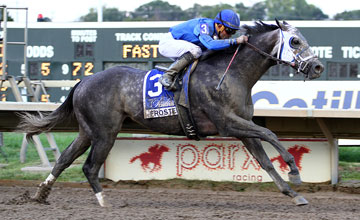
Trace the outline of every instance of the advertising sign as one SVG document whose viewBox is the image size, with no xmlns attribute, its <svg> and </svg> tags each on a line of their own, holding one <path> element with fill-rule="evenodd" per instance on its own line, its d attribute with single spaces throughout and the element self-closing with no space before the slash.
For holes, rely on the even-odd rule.
<svg viewBox="0 0 360 220">
<path fill-rule="evenodd" d="M 252 93 L 252 97 L 255 108 L 299 108 L 322 109 L 360 109 L 360 94 L 359 83 L 356 81 L 305 81 L 307 82 L 299 81 L 258 81 L 253 88 Z"/>
<path fill-rule="evenodd" d="M 178 178 L 193 180 L 230 181 L 243 182 L 268 182 L 272 181 L 268 174 L 264 171 L 241 142 L 235 139 L 208 139 L 200 141 L 193 141 L 182 138 L 121 138 L 116 141 L 105 163 L 105 177 L 114 181 L 125 180 L 148 180 L 155 179 L 160 180 Z M 312 183 L 329 181 L 331 177 L 330 158 L 330 148 L 326 140 L 312 139 L 302 140 L 289 139 L 280 141 L 283 145 L 294 157 L 303 181 Z M 265 149 L 276 170 L 287 182 L 289 169 L 276 150 L 266 142 L 262 142 Z"/>
</svg>

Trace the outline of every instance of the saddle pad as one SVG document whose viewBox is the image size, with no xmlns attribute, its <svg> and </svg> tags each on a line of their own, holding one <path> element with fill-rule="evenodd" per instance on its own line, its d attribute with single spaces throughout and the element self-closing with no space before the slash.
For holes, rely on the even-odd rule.
<svg viewBox="0 0 360 220">
<path fill-rule="evenodd" d="M 144 79 L 143 94 L 144 116 L 145 119 L 154 118 L 164 117 L 178 115 L 174 100 L 174 93 L 165 89 L 160 82 L 158 82 L 159 78 L 165 73 L 156 69 L 153 69 L 146 74 Z"/>
</svg>

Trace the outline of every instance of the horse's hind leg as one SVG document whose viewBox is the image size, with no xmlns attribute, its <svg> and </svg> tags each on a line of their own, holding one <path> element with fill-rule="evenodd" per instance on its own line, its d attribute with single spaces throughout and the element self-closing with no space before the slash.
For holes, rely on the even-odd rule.
<svg viewBox="0 0 360 220">
<path fill-rule="evenodd" d="M 251 138 L 245 138 L 241 139 L 245 146 L 249 151 L 257 160 L 261 166 L 270 176 L 281 192 L 286 195 L 292 197 L 296 205 L 304 205 L 308 204 L 308 203 L 305 198 L 298 194 L 290 188 L 290 187 L 281 177 L 277 172 L 273 166 L 262 145 L 259 139 Z"/>
<path fill-rule="evenodd" d="M 46 203 L 46 200 L 50 192 L 52 186 L 63 171 L 72 164 L 74 160 L 84 153 L 89 147 L 91 143 L 89 138 L 80 131 L 78 137 L 62 152 L 59 158 L 56 162 L 55 165 L 50 174 L 45 181 L 40 184 L 36 193 L 33 199 L 41 203 Z"/>
<path fill-rule="evenodd" d="M 104 193 L 102 192 L 102 188 L 98 177 L 99 171 L 102 165 L 105 161 L 115 141 L 117 134 L 102 134 L 101 137 L 94 138 L 90 152 L 86 161 L 83 167 L 83 171 L 89 182 L 98 200 L 99 204 L 103 207 L 110 206 L 104 199 Z"/>
</svg>

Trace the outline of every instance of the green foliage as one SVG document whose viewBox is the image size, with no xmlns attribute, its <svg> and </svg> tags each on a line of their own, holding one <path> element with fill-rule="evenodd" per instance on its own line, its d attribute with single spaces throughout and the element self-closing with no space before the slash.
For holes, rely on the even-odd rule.
<svg viewBox="0 0 360 220">
<path fill-rule="evenodd" d="M 193 18 L 199 17 L 203 17 L 202 14 L 203 11 L 211 10 L 211 7 L 209 6 L 202 6 L 198 4 L 194 4 L 193 7 L 185 10 L 185 16 L 186 14 L 187 18 L 182 20 L 187 20 Z"/>
<path fill-rule="evenodd" d="M 126 16 L 126 12 L 124 11 L 120 11 L 116 8 L 107 8 L 103 7 L 103 21 L 123 21 L 127 19 Z M 97 10 L 94 8 L 90 8 L 90 12 L 88 14 L 81 17 L 80 16 L 80 21 L 85 22 L 96 22 L 97 20 Z"/>
<path fill-rule="evenodd" d="M 334 16 L 334 20 L 360 20 L 360 10 L 354 10 L 350 11 L 345 11 L 341 13 L 339 13 Z"/>
<path fill-rule="evenodd" d="M 2 148 L 6 155 L 8 159 L 8 165 L 4 167 L 0 168 L 0 179 L 10 179 L 33 180 L 44 180 L 48 176 L 49 172 L 41 173 L 25 172 L 21 171 L 21 168 L 31 166 L 38 166 L 42 163 L 37 153 L 35 146 L 31 142 L 28 146 L 26 154 L 26 163 L 20 163 L 20 152 L 22 140 L 23 135 L 16 133 L 3 133 L 4 145 Z M 82 165 L 85 160 L 88 153 L 85 153 L 74 162 L 74 166 L 67 169 L 60 175 L 59 181 L 87 181 L 82 171 Z M 77 133 L 53 133 L 57 144 L 61 152 L 72 142 L 77 135 Z M 47 155 L 51 163 L 55 162 L 54 156 L 52 152 L 48 150 Z M 45 135 L 40 135 L 40 138 L 44 146 L 45 147 L 49 147 L 44 143 L 47 143 Z M 5 159 L 0 155 L 0 163 L 6 163 Z"/>
<path fill-rule="evenodd" d="M 339 164 L 339 176 L 342 181 L 347 180 L 360 180 L 360 163 L 354 163 L 350 162 L 340 161 Z"/>
<path fill-rule="evenodd" d="M 266 0 L 266 7 L 268 11 L 267 15 L 270 20 L 277 18 L 283 20 L 323 20 L 329 17 L 321 11 L 322 10 L 311 4 L 307 4 L 306 0 Z"/>
<path fill-rule="evenodd" d="M 178 21 L 187 20 L 198 17 L 214 18 L 218 12 L 224 9 L 231 9 L 240 14 L 241 20 L 264 20 L 266 19 L 273 20 L 274 18 L 288 20 L 321 20 L 328 19 L 328 15 L 325 15 L 322 10 L 311 4 L 307 4 L 306 0 L 267 0 L 255 3 L 255 4 L 249 7 L 246 6 L 241 2 L 233 6 L 221 3 L 213 6 L 201 5 L 196 3 L 190 8 L 183 11 L 179 6 L 170 4 L 168 2 L 160 0 L 154 0 L 141 6 L 130 12 L 120 11 L 115 8 L 103 8 L 103 20 L 106 21 Z M 96 21 L 97 19 L 96 9 L 91 8 L 89 13 L 81 17 L 79 21 Z"/>
<path fill-rule="evenodd" d="M 241 20 L 265 20 L 267 16 L 266 13 L 266 5 L 264 2 L 260 2 L 253 5 L 253 6 L 248 8 L 243 5 L 242 3 L 235 5 L 235 6 L 237 10 L 235 11 L 239 12 Z"/>
<path fill-rule="evenodd" d="M 360 163 L 360 147 L 355 147 L 356 146 L 352 147 L 340 147 L 339 150 L 339 160 L 341 161 L 352 162 L 356 162 Z"/>
<path fill-rule="evenodd" d="M 80 17 L 79 21 L 84 22 L 93 22 L 97 21 L 97 12 L 95 8 L 90 8 L 90 9 L 89 13 L 85 15 Z"/>
<path fill-rule="evenodd" d="M 340 147 L 339 150 L 339 161 L 340 159 L 339 166 L 339 176 L 342 181 L 347 180 L 359 180 L 360 178 L 360 147 L 355 146 L 353 147 Z"/>
<path fill-rule="evenodd" d="M 201 11 L 200 17 L 213 18 L 215 18 L 218 13 L 222 10 L 227 9 L 231 9 L 235 11 L 234 7 L 228 4 L 220 4 L 210 7 L 208 6 L 203 8 Z"/>
<path fill-rule="evenodd" d="M 4 15 L 3 17 L 4 9 L 2 9 L 4 8 L 0 9 L 0 21 L 1 21 L 5 20 L 3 19 Z M 14 20 L 9 14 L 9 12 L 7 12 L 7 21 L 14 21 Z"/>
<path fill-rule="evenodd" d="M 168 4 L 170 3 L 160 0 L 156 0 L 143 5 L 142 5 L 136 9 L 135 10 L 135 11 L 131 13 L 132 17 L 132 20 L 155 21 L 173 21 L 180 20 L 184 17 L 184 13 L 179 6 Z"/>
</svg>

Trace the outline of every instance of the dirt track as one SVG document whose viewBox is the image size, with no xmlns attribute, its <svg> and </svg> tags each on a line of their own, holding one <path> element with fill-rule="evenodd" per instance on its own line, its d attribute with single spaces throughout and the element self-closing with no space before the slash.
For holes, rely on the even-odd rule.
<svg viewBox="0 0 360 220">
<path fill-rule="evenodd" d="M 0 186 L 0 219 L 112 219 L 228 219 L 352 219 L 360 219 L 360 195 L 329 191 L 310 193 L 302 193 L 311 205 L 296 207 L 289 198 L 277 192 L 266 192 L 254 191 L 246 192 L 176 189 L 161 188 L 143 189 L 129 189 L 109 188 L 105 190 L 108 201 L 114 206 L 110 208 L 100 208 L 92 191 L 88 188 L 54 187 L 48 199 L 49 205 L 43 205 L 31 202 L 22 204 L 20 199 L 27 190 L 32 195 L 37 191 L 35 187 Z"/>
</svg>

